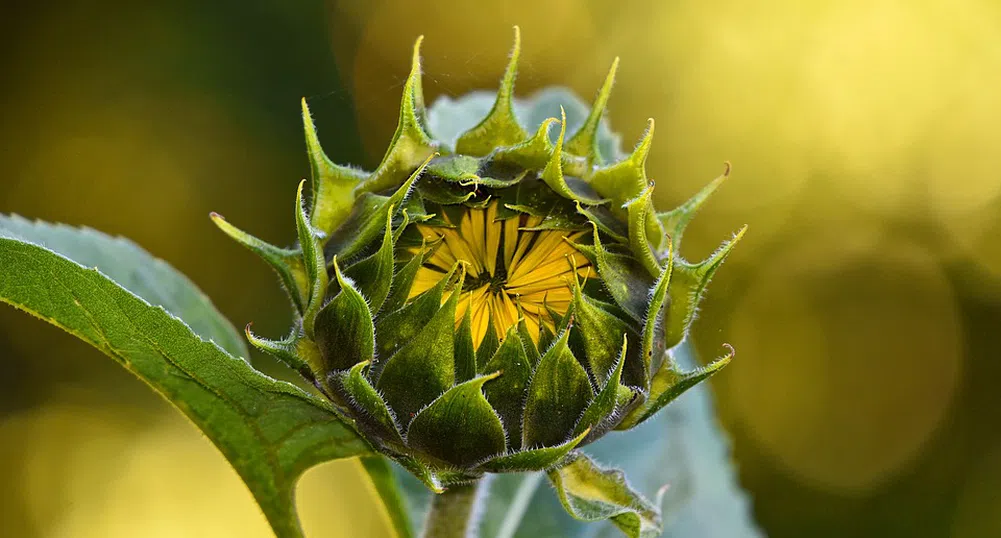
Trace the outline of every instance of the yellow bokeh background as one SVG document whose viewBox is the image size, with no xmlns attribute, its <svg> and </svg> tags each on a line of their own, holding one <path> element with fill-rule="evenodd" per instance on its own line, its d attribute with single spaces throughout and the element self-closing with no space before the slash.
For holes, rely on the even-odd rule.
<svg viewBox="0 0 1001 538">
<path fill-rule="evenodd" d="M 692 338 L 703 357 L 720 354 L 723 341 L 735 345 L 738 357 L 713 383 L 723 425 L 732 437 L 735 461 L 764 531 L 774 537 L 827 536 L 993 536 L 1001 503 L 1001 402 L 995 394 L 1001 371 L 1001 175 L 993 163 L 1001 151 L 1001 4 L 990 0 L 761 0 L 575 0 L 490 2 L 383 0 L 331 0 L 327 2 L 238 2 L 56 3 L 27 8 L 0 23 L 5 84 L 0 87 L 0 210 L 127 235 L 190 275 L 238 326 L 252 320 L 261 334 L 280 336 L 288 322 L 285 300 L 266 268 L 214 230 L 206 216 L 212 209 L 269 241 L 291 243 L 293 188 L 308 173 L 298 115 L 298 98 L 307 97 L 327 151 L 336 161 L 374 168 L 393 131 L 412 41 L 423 33 L 426 100 L 497 86 L 516 23 L 524 35 L 518 95 L 559 83 L 590 99 L 616 55 L 622 59 L 607 116 L 628 149 L 653 117 L 658 125 L 648 165 L 659 207 L 669 209 L 695 192 L 731 161 L 734 173 L 686 232 L 683 256 L 701 259 L 745 222 L 751 229 L 712 284 Z M 245 488 L 210 443 L 165 403 L 98 353 L 49 327 L 2 307 L 0 321 L 0 536 L 268 536 L 267 528 Z M 299 490 L 300 506 L 310 536 L 384 536 L 388 533 L 354 464 L 341 461 L 310 471 Z M 272 374 L 282 371 L 262 356 L 254 359 Z M 350 517 L 350 529 L 329 524 Z"/>
</svg>

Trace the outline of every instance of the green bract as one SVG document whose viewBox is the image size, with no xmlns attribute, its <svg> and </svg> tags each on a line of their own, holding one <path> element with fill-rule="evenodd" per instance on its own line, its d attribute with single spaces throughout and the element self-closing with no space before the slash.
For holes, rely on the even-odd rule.
<svg viewBox="0 0 1001 538">
<path fill-rule="evenodd" d="M 575 450 L 615 429 L 632 428 L 729 362 L 733 351 L 704 368 L 683 372 L 670 357 L 685 337 L 707 283 L 743 233 L 743 229 L 704 262 L 690 263 L 677 256 L 682 235 L 693 214 L 726 177 L 728 170 L 680 208 L 658 213 L 652 203 L 653 186 L 644 169 L 654 132 L 653 121 L 631 155 L 620 156 L 600 143 L 599 131 L 617 66 L 615 62 L 585 122 L 575 133 L 567 133 L 566 116 L 546 119 L 533 134 L 517 121 L 513 89 L 520 42 L 516 42 L 493 107 L 478 125 L 445 142 L 430 132 L 421 86 L 418 39 L 403 95 L 397 131 L 380 165 L 371 174 L 332 163 L 322 150 L 305 101 L 302 106 L 312 174 L 312 201 L 305 207 L 300 184 L 294 207 L 299 246 L 287 249 L 266 244 L 213 215 L 222 230 L 259 255 L 277 271 L 295 309 L 296 322 L 286 339 L 268 340 L 248 332 L 251 343 L 293 367 L 318 388 L 374 448 L 401 464 L 436 492 L 493 472 L 547 470 L 570 514 L 588 520 L 610 518 L 632 537 L 660 534 L 659 509 L 628 488 L 620 474 L 602 469 Z"/>
</svg>

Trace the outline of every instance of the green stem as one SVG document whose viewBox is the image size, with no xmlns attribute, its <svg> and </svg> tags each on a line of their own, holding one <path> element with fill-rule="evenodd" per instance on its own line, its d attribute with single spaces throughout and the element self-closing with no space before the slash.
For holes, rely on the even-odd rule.
<svg viewBox="0 0 1001 538">
<path fill-rule="evenodd" d="M 474 538 L 478 535 L 479 511 L 480 497 L 486 494 L 486 479 L 481 479 L 469 484 L 449 487 L 445 492 L 434 496 L 427 518 L 422 538 Z"/>
</svg>

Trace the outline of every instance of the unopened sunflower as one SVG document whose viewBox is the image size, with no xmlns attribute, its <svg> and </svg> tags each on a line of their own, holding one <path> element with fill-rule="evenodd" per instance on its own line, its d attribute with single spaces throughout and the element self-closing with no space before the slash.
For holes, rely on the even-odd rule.
<svg viewBox="0 0 1001 538">
<path fill-rule="evenodd" d="M 481 122 L 451 140 L 438 140 L 431 131 L 421 89 L 418 39 L 404 92 L 397 131 L 380 165 L 372 173 L 333 164 L 322 151 L 305 100 L 302 108 L 312 172 L 312 201 L 305 207 L 300 186 L 295 207 L 299 244 L 289 250 L 268 245 L 216 217 L 216 223 L 232 237 L 260 255 L 278 272 L 295 308 L 296 322 L 287 338 L 273 342 L 248 333 L 253 344 L 294 367 L 330 399 L 341 413 L 375 448 L 404 466 L 435 491 L 472 481 L 486 473 L 560 469 L 580 460 L 576 450 L 615 429 L 631 429 L 728 362 L 733 352 L 696 371 L 681 371 L 670 355 L 684 338 L 707 283 L 744 230 L 701 263 L 688 263 L 676 254 L 682 234 L 696 210 L 726 177 L 726 172 L 681 207 L 658 213 L 651 202 L 654 186 L 643 168 L 654 132 L 652 121 L 631 155 L 620 155 L 601 141 L 602 116 L 614 76 L 614 64 L 587 118 L 573 134 L 568 133 L 565 114 L 544 120 L 532 133 L 517 119 L 513 87 L 519 50 L 517 41 L 491 111 Z M 552 474 L 559 491 L 567 475 Z"/>
</svg>

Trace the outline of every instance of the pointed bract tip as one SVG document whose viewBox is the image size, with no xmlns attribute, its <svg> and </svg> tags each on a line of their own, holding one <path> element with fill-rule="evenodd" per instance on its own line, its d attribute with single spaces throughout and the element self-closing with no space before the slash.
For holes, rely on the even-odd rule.
<svg viewBox="0 0 1001 538">
<path fill-rule="evenodd" d="M 666 484 L 659 488 L 655 496 L 655 505 L 659 508 L 663 508 L 663 501 L 666 494 L 670 488 L 670 484 Z"/>
<path fill-rule="evenodd" d="M 549 141 L 549 132 L 553 123 L 556 123 L 560 121 L 559 119 L 550 117 L 546 119 L 541 123 L 535 137 L 544 137 L 544 140 Z"/>
<path fill-rule="evenodd" d="M 313 121 L 310 110 L 307 104 L 305 97 L 301 99 L 302 118 L 305 131 L 308 149 L 312 161 L 315 157 L 312 155 L 319 147 L 319 143 L 314 122 Z M 318 152 L 322 153 L 322 149 Z"/>
<path fill-rule="evenodd" d="M 504 373 L 501 369 L 496 371 L 489 374 L 485 374 L 479 377 L 480 381 L 481 379 L 483 384 L 499 377 Z"/>
<path fill-rule="evenodd" d="M 612 88 L 619 64 L 620 58 L 616 56 L 611 65 L 599 93 L 598 101 L 596 102 L 595 111 L 600 114 L 601 110 L 603 110 L 606 104 Z"/>
<path fill-rule="evenodd" d="M 340 269 L 338 264 L 337 255 L 335 254 L 332 259 L 331 263 L 333 267 L 335 272 L 335 276 L 337 279 L 339 284 L 343 286 L 343 276 Z"/>
<path fill-rule="evenodd" d="M 421 58 L 420 55 L 421 46 L 424 39 L 424 35 L 419 35 L 416 39 L 413 47 L 412 66 L 413 70 L 419 70 Z"/>
<path fill-rule="evenodd" d="M 598 92 L 587 118 L 576 133 L 571 138 L 567 145 L 567 151 L 573 154 L 587 157 L 589 162 L 602 159 L 598 147 L 598 141 L 597 132 L 609 98 L 619 64 L 619 58 L 615 57 L 602 85 Z"/>
<path fill-rule="evenodd" d="M 509 60 L 503 76 L 500 88 L 498 92 L 497 102 L 503 106 L 509 106 L 512 98 L 514 82 L 517 72 L 518 61 L 520 57 L 521 39 L 520 30 L 518 26 L 514 26 L 514 42 L 509 56 Z"/>
<path fill-rule="evenodd" d="M 440 152 L 434 152 L 430 155 L 422 162 L 411 176 L 411 180 L 412 179 L 416 180 L 425 170 L 431 161 L 436 158 L 440 156 Z"/>
<path fill-rule="evenodd" d="M 700 369 L 704 372 L 709 372 L 709 375 L 713 375 L 731 362 L 735 355 L 735 350 L 728 342 L 721 345 L 727 351 L 724 355 L 713 360 Z"/>
<path fill-rule="evenodd" d="M 730 161 L 724 161 L 725 169 L 723 173 L 723 177 L 728 177 L 732 169 Z"/>
<path fill-rule="evenodd" d="M 245 327 L 245 333 L 248 340 L 252 346 L 259 350 L 269 354 L 274 354 L 280 347 L 277 343 L 260 337 L 252 331 L 252 322 Z"/>
<path fill-rule="evenodd" d="M 655 122 L 653 118 L 648 119 L 647 127 L 644 132 L 641 139 L 635 148 L 630 158 L 637 165 L 644 164 L 650 149 L 655 131 Z"/>
<path fill-rule="evenodd" d="M 561 104 L 560 109 L 561 113 L 560 124 L 560 134 L 557 140 L 556 147 L 554 154 L 555 155 L 562 152 L 562 149 L 565 137 L 566 131 L 566 115 L 564 107 Z"/>
</svg>

